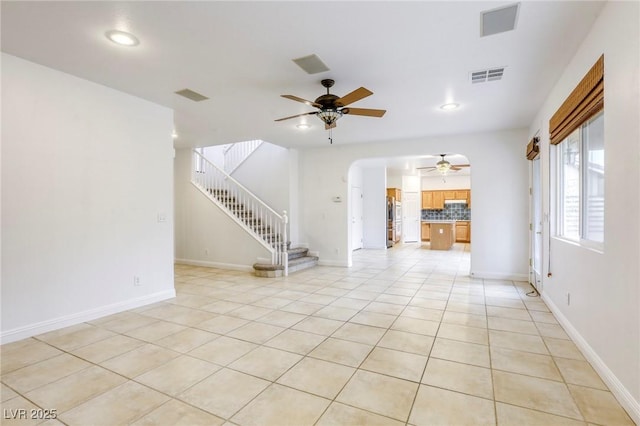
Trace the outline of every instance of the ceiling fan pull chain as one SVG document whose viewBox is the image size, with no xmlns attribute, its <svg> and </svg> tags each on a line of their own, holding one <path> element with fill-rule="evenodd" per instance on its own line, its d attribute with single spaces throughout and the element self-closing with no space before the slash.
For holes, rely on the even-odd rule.
<svg viewBox="0 0 640 426">
<path fill-rule="evenodd" d="M 332 128 L 330 128 L 329 131 L 329 135 L 328 139 L 329 139 L 331 145 L 333 143 L 332 136 Z"/>
</svg>

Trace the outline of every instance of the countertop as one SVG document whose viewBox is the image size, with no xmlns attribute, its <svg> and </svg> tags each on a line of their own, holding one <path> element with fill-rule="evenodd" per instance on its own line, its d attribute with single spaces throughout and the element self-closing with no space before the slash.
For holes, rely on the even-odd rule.
<svg viewBox="0 0 640 426">
<path fill-rule="evenodd" d="M 442 223 L 446 224 L 449 223 L 453 224 L 457 222 L 470 222 L 470 220 L 421 220 L 422 223 Z"/>
</svg>

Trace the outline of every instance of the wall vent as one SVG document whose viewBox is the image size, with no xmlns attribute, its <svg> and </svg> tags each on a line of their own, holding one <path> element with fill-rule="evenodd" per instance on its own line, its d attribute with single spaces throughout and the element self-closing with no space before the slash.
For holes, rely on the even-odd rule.
<svg viewBox="0 0 640 426">
<path fill-rule="evenodd" d="M 481 22 L 480 35 L 483 37 L 508 31 L 511 31 L 515 29 L 518 16 L 520 3 L 516 3 L 508 6 L 481 12 Z"/>
<path fill-rule="evenodd" d="M 295 63 L 306 72 L 309 74 L 315 74 L 323 72 L 329 71 L 329 69 L 317 55 L 314 54 L 291 60 Z"/>
<path fill-rule="evenodd" d="M 503 76 L 505 68 L 503 67 L 496 68 L 488 69 L 484 70 L 476 71 L 470 73 L 471 83 L 473 84 L 482 83 L 501 80 Z"/>
<path fill-rule="evenodd" d="M 183 89 L 181 90 L 175 92 L 175 93 L 186 98 L 191 100 L 197 102 L 203 101 L 209 99 L 209 98 L 201 94 L 189 89 Z"/>
</svg>

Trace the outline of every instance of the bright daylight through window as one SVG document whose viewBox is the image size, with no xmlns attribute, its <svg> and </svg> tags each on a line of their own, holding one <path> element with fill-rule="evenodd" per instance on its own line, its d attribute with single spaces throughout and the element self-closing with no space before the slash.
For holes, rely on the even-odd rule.
<svg viewBox="0 0 640 426">
<path fill-rule="evenodd" d="M 600 245 L 604 240 L 604 125 L 603 112 L 601 111 L 578 128 L 557 145 L 558 151 L 558 236 L 583 243 Z"/>
</svg>

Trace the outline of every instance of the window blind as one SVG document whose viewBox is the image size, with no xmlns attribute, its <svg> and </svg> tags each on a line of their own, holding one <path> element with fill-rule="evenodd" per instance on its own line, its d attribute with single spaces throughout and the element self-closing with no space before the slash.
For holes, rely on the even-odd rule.
<svg viewBox="0 0 640 426">
<path fill-rule="evenodd" d="M 571 133 L 592 116 L 604 108 L 604 55 L 602 55 L 551 118 L 549 122 L 550 139 L 550 143 L 555 145 L 561 142 Z"/>
</svg>

